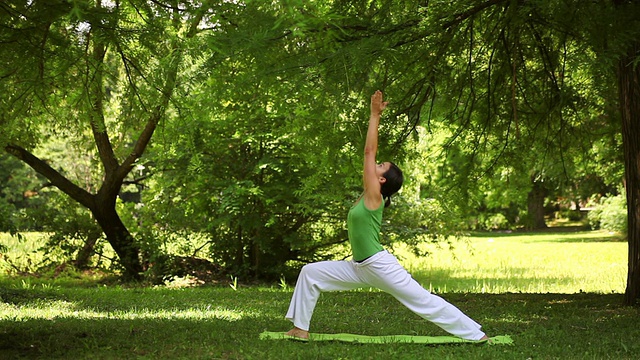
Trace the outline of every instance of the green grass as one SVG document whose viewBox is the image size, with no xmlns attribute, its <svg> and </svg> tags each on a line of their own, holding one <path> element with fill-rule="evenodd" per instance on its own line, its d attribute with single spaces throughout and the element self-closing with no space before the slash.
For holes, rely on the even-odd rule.
<svg viewBox="0 0 640 360">
<path fill-rule="evenodd" d="M 292 292 L 277 288 L 251 287 L 234 290 L 228 287 L 211 287 L 184 289 L 151 288 L 133 289 L 114 287 L 75 288 L 12 290 L 12 302 L 0 304 L 0 352 L 2 358 L 57 359 L 157 359 L 161 358 L 182 359 L 414 359 L 422 358 L 451 359 L 631 359 L 640 356 L 640 330 L 637 326 L 638 309 L 619 306 L 622 295 L 569 294 L 450 294 L 445 297 L 481 323 L 489 334 L 510 334 L 516 342 L 514 346 L 449 345 L 435 346 L 405 344 L 365 345 L 326 342 L 306 343 L 287 341 L 259 341 L 260 332 L 287 330 L 291 325 L 283 318 Z M 385 293 L 361 291 L 323 294 L 316 309 L 312 331 L 328 333 L 346 332 L 370 335 L 406 334 L 425 335 L 446 335 L 442 330 L 412 314 Z"/>
<path fill-rule="evenodd" d="M 504 234 L 482 233 L 476 234 L 465 242 L 455 242 L 453 250 L 432 245 L 424 245 L 423 250 L 428 251 L 430 256 L 416 257 L 400 245 L 394 252 L 402 259 L 402 263 L 422 285 L 437 292 L 463 292 L 486 293 L 522 292 L 533 293 L 573 293 L 584 292 L 607 293 L 624 293 L 627 273 L 627 244 L 617 235 L 602 231 L 589 231 L 589 232 L 555 233 L 520 233 Z"/>
<path fill-rule="evenodd" d="M 597 278 L 625 262 L 626 244 L 605 232 L 582 233 L 512 234 L 478 234 L 465 243 L 457 243 L 452 256 L 447 250 L 434 249 L 429 257 L 415 258 L 400 248 L 396 251 L 422 284 L 431 287 L 481 324 L 489 335 L 511 335 L 516 344 L 512 346 L 447 345 L 434 346 L 406 344 L 362 345 L 334 342 L 305 342 L 257 340 L 262 331 L 286 331 L 291 324 L 283 318 L 293 290 L 280 285 L 266 286 L 208 286 L 197 288 L 133 288 L 100 285 L 96 280 L 72 281 L 0 277 L 0 358 L 17 359 L 398 359 L 640 359 L 640 329 L 637 325 L 639 308 L 623 307 L 619 274 L 609 280 Z M 360 291 L 323 294 L 316 308 L 311 331 L 326 333 L 347 332 L 368 335 L 447 335 L 442 330 L 413 314 L 387 294 L 365 289 Z M 534 290 L 541 293 L 525 293 Z"/>
</svg>

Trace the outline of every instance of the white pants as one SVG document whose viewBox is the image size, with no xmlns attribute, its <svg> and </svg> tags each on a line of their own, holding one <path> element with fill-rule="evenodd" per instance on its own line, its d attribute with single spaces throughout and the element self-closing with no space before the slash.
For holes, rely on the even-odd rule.
<svg viewBox="0 0 640 360">
<path fill-rule="evenodd" d="M 440 297 L 432 294 L 415 281 L 407 271 L 400 265 L 395 257 L 386 251 L 382 251 L 360 263 L 353 261 L 324 261 L 305 265 L 300 272 L 286 317 L 298 328 L 308 331 L 313 312 L 321 292 L 349 290 L 366 287 L 374 287 L 392 295 L 410 310 L 423 318 L 432 322 L 451 334 L 469 340 L 480 340 L 485 334 L 480 330 L 481 326 L 463 313 L 457 308 Z"/>
</svg>

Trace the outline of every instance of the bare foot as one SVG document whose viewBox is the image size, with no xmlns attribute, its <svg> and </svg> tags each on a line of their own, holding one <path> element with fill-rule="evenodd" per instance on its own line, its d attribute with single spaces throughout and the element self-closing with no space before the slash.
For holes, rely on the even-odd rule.
<svg viewBox="0 0 640 360">
<path fill-rule="evenodd" d="M 484 336 L 480 339 L 477 341 L 486 341 L 490 344 L 492 344 L 493 343 L 491 339 L 486 335 Z"/>
<path fill-rule="evenodd" d="M 289 336 L 305 339 L 308 339 L 309 335 L 308 331 L 300 329 L 301 328 L 295 327 L 294 328 L 290 330 L 285 334 Z"/>
</svg>

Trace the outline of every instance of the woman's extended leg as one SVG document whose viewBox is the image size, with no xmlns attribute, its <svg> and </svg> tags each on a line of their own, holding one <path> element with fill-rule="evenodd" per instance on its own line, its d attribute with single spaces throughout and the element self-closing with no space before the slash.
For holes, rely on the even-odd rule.
<svg viewBox="0 0 640 360">
<path fill-rule="evenodd" d="M 354 268 L 354 263 L 350 261 L 324 261 L 305 265 L 300 272 L 286 317 L 288 320 L 292 321 L 295 327 L 303 332 L 291 330 L 291 335 L 302 337 L 308 332 L 311 319 L 316 304 L 321 292 L 347 290 L 355 289 L 364 285 L 362 281 L 357 275 Z"/>
<path fill-rule="evenodd" d="M 423 318 L 432 322 L 451 334 L 470 340 L 477 340 L 484 339 L 486 335 L 480 330 L 481 326 L 457 308 L 440 297 L 431 293 L 418 284 L 405 269 L 401 266 L 393 255 L 387 254 L 375 262 L 360 268 L 362 275 L 370 285 L 374 286 L 392 295 L 409 309 Z"/>
</svg>

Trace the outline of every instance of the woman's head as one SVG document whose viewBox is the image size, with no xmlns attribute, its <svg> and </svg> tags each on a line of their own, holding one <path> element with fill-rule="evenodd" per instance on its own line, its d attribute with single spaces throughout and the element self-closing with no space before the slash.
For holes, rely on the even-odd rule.
<svg viewBox="0 0 640 360">
<path fill-rule="evenodd" d="M 402 171 L 398 166 L 391 162 L 388 162 L 383 165 L 389 164 L 387 169 L 387 166 L 382 166 L 386 169 L 382 176 L 385 180 L 381 184 L 381 193 L 385 201 L 385 207 L 390 206 L 390 200 L 391 196 L 398 192 L 401 187 L 403 183 L 403 175 Z"/>
</svg>

